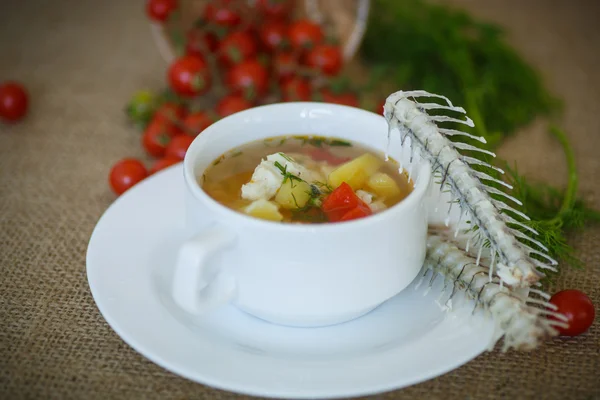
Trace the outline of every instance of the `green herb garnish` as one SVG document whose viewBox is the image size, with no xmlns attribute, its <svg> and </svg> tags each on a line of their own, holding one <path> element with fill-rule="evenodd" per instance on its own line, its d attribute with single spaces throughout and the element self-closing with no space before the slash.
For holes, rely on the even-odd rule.
<svg viewBox="0 0 600 400">
<path fill-rule="evenodd" d="M 582 267 L 583 263 L 575 254 L 573 249 L 567 242 L 567 234 L 571 231 L 582 228 L 588 222 L 600 222 L 600 212 L 588 208 L 583 201 L 576 198 L 578 186 L 578 178 L 573 151 L 567 137 L 564 132 L 556 127 L 552 127 L 549 132 L 557 138 L 563 148 L 566 157 L 568 176 L 568 181 L 565 191 L 563 192 L 547 184 L 539 182 L 530 182 L 520 175 L 515 167 L 505 166 L 507 181 L 514 187 L 511 194 L 523 202 L 522 211 L 532 219 L 522 222 L 534 229 L 540 234 L 534 238 L 547 247 L 549 255 L 562 260 L 574 267 Z M 522 228 L 523 233 L 528 233 Z"/>
<path fill-rule="evenodd" d="M 333 139 L 328 142 L 328 144 L 331 146 L 350 147 L 352 147 L 352 145 L 350 142 L 337 139 Z"/>
<path fill-rule="evenodd" d="M 285 167 L 278 162 L 279 161 L 274 161 L 274 166 L 279 169 L 283 177 L 283 179 L 282 184 L 286 183 L 288 179 L 290 180 L 292 187 L 295 187 L 293 181 L 294 183 L 294 180 L 299 182 L 303 182 L 303 179 L 287 171 L 287 164 Z"/>
<path fill-rule="evenodd" d="M 301 138 L 302 142 L 302 146 L 307 144 L 311 145 L 315 147 L 321 148 L 325 145 L 331 146 L 346 147 L 352 147 L 352 143 L 339 139 L 329 139 L 322 137 L 314 137 L 310 138 L 306 137 L 305 138 Z"/>
<path fill-rule="evenodd" d="M 379 83 L 389 87 L 381 90 L 386 93 L 400 88 L 404 90 L 421 89 L 447 96 L 456 104 L 463 105 L 476 126 L 473 133 L 486 137 L 490 147 L 495 147 L 503 138 L 541 114 L 546 114 L 556 108 L 558 102 L 552 98 L 543 86 L 541 78 L 512 48 L 505 43 L 502 30 L 498 26 L 473 20 L 467 13 L 421 0 L 373 0 L 366 32 L 361 47 L 362 60 L 370 67 L 385 67 L 387 71 L 386 81 Z"/>
</svg>

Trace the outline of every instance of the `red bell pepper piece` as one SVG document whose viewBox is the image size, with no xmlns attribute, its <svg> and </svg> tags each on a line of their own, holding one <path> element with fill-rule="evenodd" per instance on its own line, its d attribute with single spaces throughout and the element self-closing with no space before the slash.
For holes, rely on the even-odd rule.
<svg viewBox="0 0 600 400">
<path fill-rule="evenodd" d="M 357 218 L 358 215 L 364 216 L 369 215 L 371 211 L 367 204 L 362 201 L 355 193 L 351 187 L 346 182 L 342 182 L 342 184 L 337 188 L 323 201 L 322 208 L 323 212 L 327 215 L 329 221 L 335 222 Z M 348 212 L 354 212 L 347 219 L 343 219 Z M 360 209 L 355 211 L 358 207 Z M 352 215 L 356 215 L 353 218 Z"/>
<path fill-rule="evenodd" d="M 341 221 L 347 221 L 362 218 L 367 216 L 372 215 L 372 211 L 369 206 L 363 203 L 364 204 L 359 204 L 358 206 L 344 214 L 340 220 Z"/>
</svg>

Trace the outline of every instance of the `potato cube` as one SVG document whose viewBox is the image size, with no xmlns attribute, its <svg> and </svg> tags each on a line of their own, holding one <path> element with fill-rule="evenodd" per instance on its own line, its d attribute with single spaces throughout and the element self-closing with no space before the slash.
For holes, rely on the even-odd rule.
<svg viewBox="0 0 600 400">
<path fill-rule="evenodd" d="M 311 188 L 309 184 L 303 181 L 293 180 L 288 178 L 281 186 L 275 197 L 275 201 L 282 207 L 286 209 L 294 209 L 304 207 L 311 197 Z"/>
<path fill-rule="evenodd" d="M 279 221 L 283 220 L 283 215 L 279 212 L 278 205 L 273 202 L 262 199 L 254 201 L 249 205 L 242 210 L 249 215 L 257 218 L 274 221 Z"/>
<path fill-rule="evenodd" d="M 338 167 L 328 175 L 328 183 L 335 189 L 343 182 L 345 182 L 351 186 L 354 191 L 363 188 L 370 176 L 373 174 L 382 166 L 383 161 L 370 153 L 366 153 Z"/>
<path fill-rule="evenodd" d="M 389 198 L 394 197 L 400 195 L 400 189 L 397 183 L 392 177 L 385 173 L 377 172 L 370 177 L 367 182 L 367 187 L 379 197 Z"/>
</svg>

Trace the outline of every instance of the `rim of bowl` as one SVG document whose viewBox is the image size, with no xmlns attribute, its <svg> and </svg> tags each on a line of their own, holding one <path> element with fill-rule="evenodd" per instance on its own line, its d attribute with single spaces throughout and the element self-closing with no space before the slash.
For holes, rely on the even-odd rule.
<svg viewBox="0 0 600 400">
<path fill-rule="evenodd" d="M 193 153 L 193 148 L 199 146 L 196 138 L 189 148 L 183 163 L 184 179 L 195 198 L 203 202 L 212 209 L 224 215 L 228 218 L 237 218 L 241 223 L 261 226 L 267 229 L 273 229 L 298 232 L 311 232 L 325 230 L 330 230 L 334 231 L 353 227 L 358 228 L 365 225 L 379 222 L 386 219 L 393 213 L 401 212 L 407 208 L 417 206 L 419 201 L 423 201 L 431 180 L 431 168 L 428 161 L 422 160 L 416 165 L 419 178 L 411 192 L 402 200 L 385 210 L 367 217 L 354 220 L 334 223 L 299 224 L 265 220 L 247 215 L 229 208 L 210 197 L 201 187 L 194 173 L 195 163 L 187 155 Z M 265 112 L 269 109 L 278 108 L 308 107 L 312 106 L 348 110 L 355 113 L 364 113 L 370 118 L 385 118 L 370 111 L 348 106 L 321 102 L 288 102 L 286 103 L 277 103 L 259 106 L 235 113 L 220 120 L 209 126 L 207 130 L 219 129 L 218 125 L 233 118 L 244 118 L 258 112 Z"/>
</svg>

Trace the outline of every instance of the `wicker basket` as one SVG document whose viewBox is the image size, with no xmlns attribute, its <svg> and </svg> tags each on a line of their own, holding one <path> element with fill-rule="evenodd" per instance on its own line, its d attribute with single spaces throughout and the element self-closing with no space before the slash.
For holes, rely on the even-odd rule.
<svg viewBox="0 0 600 400">
<path fill-rule="evenodd" d="M 348 62 L 355 55 L 362 39 L 366 26 L 370 4 L 370 0 L 305 0 L 299 1 L 295 12 L 299 15 L 304 16 L 318 23 L 337 38 L 342 46 L 344 59 Z M 179 16 L 180 22 L 184 28 L 191 26 L 197 17 L 201 15 L 201 11 L 208 0 L 179 0 L 180 10 Z M 171 62 L 176 56 L 173 44 L 161 24 L 151 23 L 151 28 L 154 39 L 162 56 L 167 62 Z"/>
</svg>

